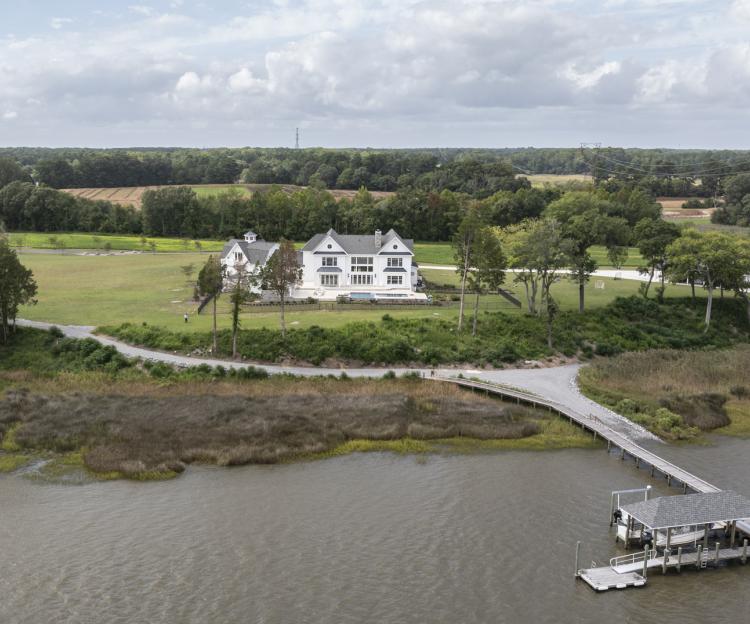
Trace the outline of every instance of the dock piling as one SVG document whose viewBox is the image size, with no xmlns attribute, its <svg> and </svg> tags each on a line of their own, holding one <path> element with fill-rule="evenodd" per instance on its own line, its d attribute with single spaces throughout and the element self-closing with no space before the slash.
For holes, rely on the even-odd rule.
<svg viewBox="0 0 750 624">
<path fill-rule="evenodd" d="M 663 555 L 662 566 L 662 570 L 663 574 L 666 574 L 667 570 L 667 568 L 670 552 L 669 548 L 666 548 Z"/>
<path fill-rule="evenodd" d="M 697 552 L 696 565 L 696 566 L 699 570 L 702 566 L 701 564 L 702 560 L 702 556 L 703 546 L 699 544 Z"/>
<path fill-rule="evenodd" d="M 720 543 L 717 541 L 715 545 L 715 563 L 718 565 L 720 558 Z"/>
<path fill-rule="evenodd" d="M 579 561 L 580 551 L 581 541 L 579 540 L 576 544 L 575 566 L 575 577 L 577 578 L 579 575 Z"/>
<path fill-rule="evenodd" d="M 680 545 L 677 550 L 677 572 L 680 573 L 681 571 L 682 548 Z"/>
<path fill-rule="evenodd" d="M 645 547 L 644 545 L 644 558 L 643 563 L 642 576 L 645 578 L 643 579 L 647 578 L 647 566 L 649 558 L 649 548 L 647 544 Z"/>
<path fill-rule="evenodd" d="M 746 537 L 743 541 L 743 545 L 742 554 L 741 560 L 743 565 L 746 563 L 747 559 L 747 552 L 748 540 Z"/>
</svg>

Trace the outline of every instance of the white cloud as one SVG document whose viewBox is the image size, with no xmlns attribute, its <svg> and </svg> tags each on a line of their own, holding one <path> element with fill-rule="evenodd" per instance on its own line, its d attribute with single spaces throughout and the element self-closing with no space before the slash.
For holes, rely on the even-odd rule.
<svg viewBox="0 0 750 624">
<path fill-rule="evenodd" d="M 142 15 L 149 16 L 154 15 L 155 11 L 153 7 L 145 5 L 131 5 L 127 8 L 132 12 Z"/>
<path fill-rule="evenodd" d="M 62 17 L 54 17 L 50 19 L 50 24 L 53 29 L 57 30 L 61 29 L 68 24 L 72 23 L 74 21 L 72 18 Z"/>
<path fill-rule="evenodd" d="M 12 120 L 16 119 L 18 117 L 18 113 L 15 111 L 5 111 L 2 116 L 3 120 L 9 121 Z"/>
</svg>

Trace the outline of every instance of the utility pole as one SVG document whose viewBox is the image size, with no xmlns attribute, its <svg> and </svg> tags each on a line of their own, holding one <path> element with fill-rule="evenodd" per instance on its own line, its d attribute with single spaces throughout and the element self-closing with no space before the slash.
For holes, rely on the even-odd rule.
<svg viewBox="0 0 750 624">
<path fill-rule="evenodd" d="M 593 149 L 594 153 L 593 162 L 589 162 L 590 172 L 592 183 L 596 184 L 596 174 L 598 162 L 599 151 L 601 147 L 601 143 L 599 142 L 592 143 L 580 142 L 580 149 L 583 160 L 587 162 L 586 155 L 586 149 Z"/>
<path fill-rule="evenodd" d="M 299 149 L 300 148 L 299 137 L 299 129 L 297 126 L 296 130 L 295 147 L 295 149 Z"/>
</svg>

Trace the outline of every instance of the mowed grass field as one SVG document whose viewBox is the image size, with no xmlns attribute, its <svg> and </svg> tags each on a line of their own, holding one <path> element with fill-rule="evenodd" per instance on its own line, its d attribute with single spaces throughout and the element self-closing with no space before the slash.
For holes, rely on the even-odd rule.
<svg viewBox="0 0 750 624">
<path fill-rule="evenodd" d="M 200 244 L 200 250 L 208 252 L 219 251 L 223 248 L 224 241 L 210 240 L 195 241 L 188 239 L 100 234 L 74 233 L 48 233 L 31 232 L 27 233 L 10 233 L 10 242 L 13 247 L 60 250 L 61 254 L 64 250 L 135 251 L 152 252 L 150 243 L 154 243 L 156 252 L 191 252 L 199 250 L 196 242 Z"/>
<path fill-rule="evenodd" d="M 72 195 L 92 200 L 103 200 L 122 205 L 130 205 L 140 209 L 144 191 L 169 187 L 165 186 L 112 187 L 92 187 L 65 189 L 61 190 Z M 254 192 L 261 192 L 269 190 L 274 187 L 279 188 L 286 193 L 291 193 L 301 190 L 307 187 L 288 184 L 273 185 L 269 184 L 202 184 L 198 185 L 172 185 L 176 186 L 190 186 L 199 197 L 208 197 L 231 191 L 250 197 Z M 357 194 L 358 190 L 344 190 L 335 189 L 328 191 L 338 199 L 345 197 L 350 198 Z M 372 196 L 378 199 L 392 195 L 395 193 L 383 191 L 371 191 Z"/>
<path fill-rule="evenodd" d="M 33 271 L 39 287 L 38 305 L 22 307 L 19 317 L 56 323 L 99 326 L 144 322 L 176 330 L 207 331 L 211 324 L 210 306 L 201 316 L 196 315 L 197 304 L 192 300 L 195 277 L 206 258 L 205 254 L 151 254 L 92 256 L 45 254 L 22 254 L 21 261 Z M 379 321 L 386 312 L 394 317 L 431 318 L 457 318 L 458 302 L 445 306 L 373 308 L 366 305 L 337 307 L 334 311 L 313 306 L 288 309 L 287 320 L 291 327 L 308 327 L 313 325 L 332 327 L 355 321 Z M 593 278 L 587 289 L 587 305 L 594 307 L 607 304 L 617 296 L 637 294 L 639 282 Z M 242 313 L 242 326 L 246 328 L 278 328 L 278 309 L 271 307 Z M 553 287 L 553 294 L 563 309 L 574 309 L 577 305 L 577 286 L 564 278 Z M 481 310 L 506 312 L 513 314 L 523 313 L 497 295 L 481 297 Z M 439 284 L 456 284 L 458 279 L 454 271 L 422 270 L 427 280 Z M 219 326 L 230 327 L 229 298 L 225 295 L 219 299 Z M 506 287 L 524 301 L 522 287 L 512 284 L 512 275 L 508 275 Z M 688 288 L 669 286 L 667 293 L 672 296 L 688 294 Z M 181 267 L 191 265 L 193 270 L 191 278 L 187 279 Z M 187 312 L 191 318 L 186 326 L 182 315 Z"/>
<path fill-rule="evenodd" d="M 11 245 L 18 248 L 29 248 L 57 250 L 61 255 L 74 253 L 69 250 L 116 251 L 138 251 L 146 253 L 152 253 L 151 242 L 155 245 L 153 251 L 158 253 L 217 252 L 221 251 L 225 241 L 209 240 L 194 241 L 189 239 L 77 233 L 10 233 Z M 455 265 L 455 260 L 451 243 L 443 242 L 417 242 L 414 249 L 416 262 L 425 265 Z M 604 247 L 596 246 L 591 249 L 591 253 L 601 268 L 611 266 Z M 629 253 L 623 268 L 635 268 L 642 265 L 642 259 L 636 248 L 629 248 Z M 304 246 L 304 241 L 295 243 L 298 248 Z"/>
</svg>

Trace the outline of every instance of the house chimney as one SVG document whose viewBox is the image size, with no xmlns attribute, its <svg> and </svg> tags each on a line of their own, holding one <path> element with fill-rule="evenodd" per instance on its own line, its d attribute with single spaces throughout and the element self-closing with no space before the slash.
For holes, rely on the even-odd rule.
<svg viewBox="0 0 750 624">
<path fill-rule="evenodd" d="M 376 250 L 380 250 L 382 247 L 382 234 L 381 230 L 377 229 L 376 231 L 375 229 L 375 244 Z"/>
</svg>

